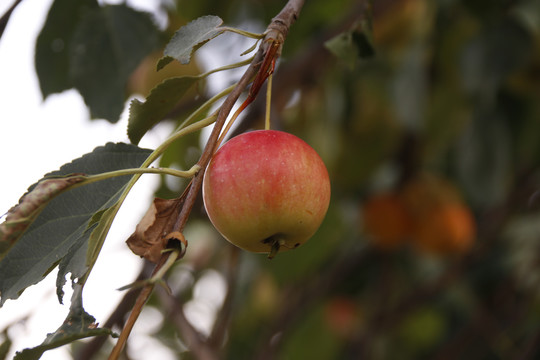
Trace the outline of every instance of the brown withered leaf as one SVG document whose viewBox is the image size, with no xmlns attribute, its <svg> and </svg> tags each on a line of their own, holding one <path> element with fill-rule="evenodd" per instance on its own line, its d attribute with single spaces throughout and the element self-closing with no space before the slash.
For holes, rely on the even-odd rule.
<svg viewBox="0 0 540 360">
<path fill-rule="evenodd" d="M 44 179 L 35 185 L 31 190 L 21 197 L 18 204 L 10 209 L 7 214 L 6 219 L 0 226 L 0 254 L 6 251 L 16 242 L 45 206 L 55 197 L 72 186 L 85 180 L 84 174 L 73 174 L 68 177 Z"/>
<path fill-rule="evenodd" d="M 170 240 L 168 236 L 172 231 L 172 228 L 180 212 L 184 197 L 174 199 L 165 199 L 155 198 L 150 207 L 137 226 L 134 233 L 126 241 L 129 248 L 136 254 L 156 264 L 161 258 L 162 251 L 166 249 Z"/>
</svg>

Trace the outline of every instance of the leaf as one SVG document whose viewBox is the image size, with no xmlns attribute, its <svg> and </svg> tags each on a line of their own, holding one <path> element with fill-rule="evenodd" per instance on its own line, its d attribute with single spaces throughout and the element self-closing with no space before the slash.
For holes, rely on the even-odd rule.
<svg viewBox="0 0 540 360">
<path fill-rule="evenodd" d="M 171 112 L 179 101 L 189 88 L 200 79 L 196 76 L 185 76 L 166 79 L 153 89 L 144 103 L 136 99 L 132 100 L 130 107 L 130 112 L 128 126 L 128 134 L 130 141 L 134 144 L 138 144 L 145 133 L 162 120 Z"/>
<path fill-rule="evenodd" d="M 169 239 L 166 235 L 170 234 L 181 209 L 181 204 L 184 200 L 183 196 L 179 198 L 170 200 L 166 199 L 155 198 L 152 204 L 137 226 L 135 232 L 130 236 L 126 242 L 130 249 L 136 254 L 154 263 L 159 261 L 163 250 L 167 248 Z"/>
<path fill-rule="evenodd" d="M 375 50 L 373 44 L 371 25 L 368 21 L 360 21 L 353 26 L 353 28 L 330 39 L 324 43 L 325 47 L 348 66 L 352 68 L 357 64 L 358 60 L 367 59 L 373 57 L 375 54 Z"/>
<path fill-rule="evenodd" d="M 94 227 L 98 225 L 93 215 L 113 205 L 131 176 L 121 176 L 74 188 L 60 194 L 50 201 L 11 249 L 0 262 L 0 306 L 8 299 L 16 299 L 27 287 L 40 281 L 59 263 L 62 267 L 57 277 L 62 278 L 70 271 L 73 278 L 81 276 L 86 270 L 86 265 L 81 254 L 85 253 L 89 237 Z M 96 174 L 120 169 L 138 167 L 150 155 L 150 150 L 139 148 L 133 145 L 110 143 L 63 166 L 59 170 L 47 175 L 49 177 L 77 173 Z"/>
<path fill-rule="evenodd" d="M 98 324 L 95 322 L 95 318 L 89 314 L 83 309 L 82 302 L 82 285 L 76 285 L 68 315 L 64 322 L 54 333 L 48 334 L 46 338 L 42 344 L 33 348 L 28 348 L 16 353 L 14 360 L 35 360 L 40 358 L 45 351 L 57 348 L 64 345 L 80 339 L 96 336 L 118 336 L 109 329 L 103 328 L 98 328 Z"/>
<path fill-rule="evenodd" d="M 53 93 L 58 93 L 73 87 L 73 83 L 69 75 L 69 46 L 71 42 L 71 38 L 81 19 L 85 12 L 99 7 L 96 0 L 83 0 L 79 1 L 65 0 L 55 0 L 50 9 L 45 23 L 36 41 L 35 54 L 35 65 L 43 98 Z"/>
<path fill-rule="evenodd" d="M 148 15 L 134 10 L 124 5 L 113 5 L 101 7 L 86 13 L 72 37 L 70 56 L 70 74 L 72 81 L 83 97 L 90 110 L 91 116 L 95 118 L 103 118 L 111 122 L 117 122 L 124 106 L 125 96 L 125 88 L 130 75 L 144 58 L 159 45 L 159 38 L 158 31 Z"/>
<path fill-rule="evenodd" d="M 182 64 L 189 64 L 193 52 L 205 44 L 205 43 L 223 33 L 219 27 L 224 21 L 217 16 L 208 15 L 200 17 L 177 30 L 170 41 L 167 45 L 164 51 L 164 57 L 160 59 L 157 66 L 158 71 L 168 64 L 174 59 L 178 60 Z"/>
</svg>

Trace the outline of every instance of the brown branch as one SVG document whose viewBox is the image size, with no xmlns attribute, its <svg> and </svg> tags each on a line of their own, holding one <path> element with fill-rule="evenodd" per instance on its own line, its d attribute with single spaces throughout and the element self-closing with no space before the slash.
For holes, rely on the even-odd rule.
<svg viewBox="0 0 540 360">
<path fill-rule="evenodd" d="M 236 289 L 238 274 L 240 253 L 240 249 L 234 246 L 229 246 L 230 252 L 230 257 L 228 263 L 228 270 L 226 274 L 227 292 L 221 308 L 217 316 L 210 336 L 208 342 L 210 346 L 217 350 L 221 347 L 232 315 L 233 300 Z"/>
<path fill-rule="evenodd" d="M 182 339 L 190 351 L 194 354 L 196 359 L 203 360 L 217 360 L 219 359 L 218 355 L 206 342 L 203 336 L 190 324 L 185 315 L 181 301 L 178 297 L 167 293 L 162 289 L 160 289 L 156 292 L 163 307 L 169 313 L 169 317 L 180 333 Z"/>
</svg>

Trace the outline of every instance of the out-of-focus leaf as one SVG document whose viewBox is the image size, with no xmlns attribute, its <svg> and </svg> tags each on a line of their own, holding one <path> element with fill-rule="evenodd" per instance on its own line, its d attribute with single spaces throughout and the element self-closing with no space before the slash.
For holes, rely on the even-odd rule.
<svg viewBox="0 0 540 360">
<path fill-rule="evenodd" d="M 159 41 L 158 31 L 148 15 L 134 10 L 124 5 L 113 5 L 101 7 L 86 13 L 72 37 L 70 47 L 70 75 L 75 86 L 79 90 L 90 110 L 92 117 L 106 119 L 111 122 L 117 122 L 124 107 L 125 95 L 125 88 L 130 75 L 141 61 L 152 51 L 157 48 Z"/>
<path fill-rule="evenodd" d="M 138 144 L 143 135 L 155 125 L 166 117 L 174 108 L 177 103 L 188 90 L 194 84 L 200 79 L 196 76 L 185 76 L 167 79 L 153 89 L 144 103 L 136 99 L 132 100 L 130 107 L 130 112 L 128 126 L 128 134 L 130 141 L 134 144 Z"/>
<path fill-rule="evenodd" d="M 97 224 L 93 219 L 95 213 L 106 209 L 114 203 L 131 176 L 121 176 L 93 183 L 66 191 L 52 199 L 20 238 L 0 262 L 0 306 L 8 299 L 16 299 L 29 286 L 41 281 L 59 262 L 61 266 L 58 276 L 61 286 L 67 273 L 71 271 L 73 280 L 83 275 L 86 271 L 85 255 L 89 235 Z M 96 174 L 126 168 L 138 167 L 150 155 L 150 150 L 142 149 L 133 145 L 109 143 L 64 166 L 47 176 L 58 176 L 75 173 Z"/>
<path fill-rule="evenodd" d="M 73 87 L 73 83 L 69 75 L 69 47 L 73 33 L 77 27 L 81 18 L 85 12 L 98 8 L 98 4 L 96 0 L 82 0 L 78 1 L 66 0 L 55 0 L 50 9 L 45 23 L 36 41 L 35 56 L 35 65 L 42 94 L 44 98 L 53 93 L 58 93 Z"/>
<path fill-rule="evenodd" d="M 458 176 L 465 189 L 467 196 L 477 206 L 488 206 L 497 204 L 503 199 L 507 192 L 512 171 L 511 163 L 512 155 L 512 149 L 509 136 L 509 132 L 499 114 L 489 111 L 485 112 L 478 110 L 469 126 L 464 132 L 457 144 L 456 165 Z"/>
<path fill-rule="evenodd" d="M 446 323 L 442 313 L 437 309 L 428 307 L 424 307 L 407 315 L 400 325 L 398 330 L 399 336 L 403 342 L 405 347 L 416 356 L 418 356 L 424 351 L 437 344 L 445 333 L 446 327 Z"/>
<path fill-rule="evenodd" d="M 160 70 L 174 59 L 178 60 L 181 64 L 189 64 L 192 53 L 205 44 L 205 43 L 224 32 L 219 27 L 224 21 L 217 16 L 210 15 L 206 15 L 195 20 L 180 28 L 174 35 L 166 47 L 164 53 L 164 57 L 158 62 L 157 69 Z"/>
<path fill-rule="evenodd" d="M 98 328 L 98 324 L 95 322 L 95 318 L 89 314 L 83 309 L 82 302 L 82 285 L 76 285 L 68 315 L 63 324 L 53 333 L 48 334 L 43 343 L 37 347 L 24 349 L 23 351 L 17 353 L 13 360 L 36 360 L 40 358 L 46 350 L 54 349 L 80 339 L 96 336 L 107 336 L 109 335 L 116 336 L 110 329 L 102 328 Z"/>
<path fill-rule="evenodd" d="M 344 32 L 325 42 L 326 48 L 332 52 L 335 56 L 343 61 L 352 69 L 357 64 L 359 60 L 373 57 L 375 54 L 375 49 L 373 44 L 372 29 L 370 23 L 366 20 L 357 23 L 351 30 Z"/>
</svg>

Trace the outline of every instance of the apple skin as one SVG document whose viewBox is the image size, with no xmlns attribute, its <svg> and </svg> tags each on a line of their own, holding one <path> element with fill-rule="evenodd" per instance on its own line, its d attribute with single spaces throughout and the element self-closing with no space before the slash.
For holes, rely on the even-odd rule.
<svg viewBox="0 0 540 360">
<path fill-rule="evenodd" d="M 236 136 L 223 145 L 214 155 L 205 173 L 203 183 L 203 197 L 205 208 L 214 227 L 231 243 L 245 250 L 258 253 L 270 253 L 270 258 L 276 253 L 295 248 L 306 242 L 318 229 L 326 214 L 330 199 L 330 184 L 328 172 L 323 162 L 315 150 L 302 140 L 292 134 L 273 130 L 258 130 Z"/>
</svg>

